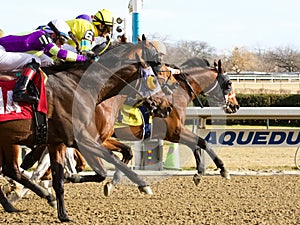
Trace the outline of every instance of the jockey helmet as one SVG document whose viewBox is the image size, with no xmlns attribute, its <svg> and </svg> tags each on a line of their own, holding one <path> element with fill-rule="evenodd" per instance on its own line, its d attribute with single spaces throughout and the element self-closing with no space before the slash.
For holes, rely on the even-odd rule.
<svg viewBox="0 0 300 225">
<path fill-rule="evenodd" d="M 57 37 L 63 38 L 67 40 L 70 39 L 69 32 L 70 34 L 71 30 L 68 24 L 62 20 L 56 19 L 49 22 L 48 25 L 52 31 L 56 34 Z"/>
<path fill-rule="evenodd" d="M 113 17 L 112 13 L 109 10 L 103 9 L 99 11 L 93 16 L 93 20 L 92 20 L 95 25 L 103 24 L 104 25 L 109 26 L 113 26 Z"/>
<path fill-rule="evenodd" d="M 83 14 L 79 15 L 75 18 L 78 19 L 82 19 L 86 20 L 90 22 L 92 22 L 92 20 L 91 16 L 90 16 L 86 14 Z"/>
<path fill-rule="evenodd" d="M 161 41 L 157 40 L 152 40 L 151 42 L 153 46 L 154 46 L 158 53 L 165 55 L 167 54 L 166 47 Z"/>
</svg>

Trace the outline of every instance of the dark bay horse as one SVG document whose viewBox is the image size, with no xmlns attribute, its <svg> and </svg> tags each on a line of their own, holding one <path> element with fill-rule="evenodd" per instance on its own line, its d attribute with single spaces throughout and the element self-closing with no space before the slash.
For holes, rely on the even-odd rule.
<svg viewBox="0 0 300 225">
<path fill-rule="evenodd" d="M 53 171 L 53 187 L 56 194 L 58 218 L 62 221 L 70 221 L 65 209 L 63 180 L 64 176 L 64 159 L 66 146 L 79 148 L 87 160 L 89 155 L 94 155 L 93 160 L 104 159 L 108 162 L 113 164 L 124 173 L 135 183 L 138 184 L 140 190 L 146 193 L 151 193 L 150 187 L 135 173 L 128 168 L 118 157 L 98 143 L 99 136 L 96 128 L 95 119 L 95 106 L 107 99 L 121 93 L 124 88 L 131 90 L 135 90 L 133 86 L 128 84 L 139 78 L 141 66 L 145 66 L 148 59 L 144 56 L 151 56 L 151 51 L 150 47 L 143 44 L 139 44 L 114 50 L 113 54 L 105 54 L 100 63 L 83 63 L 79 64 L 71 63 L 49 68 L 44 68 L 44 70 L 49 76 L 47 84 L 48 114 L 48 135 L 47 144 L 50 155 L 52 171 Z M 0 135 L 1 165 L 3 174 L 8 176 L 37 193 L 42 197 L 46 197 L 48 200 L 53 197 L 44 194 L 43 190 L 36 187 L 21 174 L 16 161 L 18 154 L 18 150 L 14 147 L 17 145 L 25 145 L 29 147 L 35 147 L 35 125 L 32 119 L 9 121 L 0 123 Z M 7 212 L 12 212 L 17 211 L 9 202 L 1 190 L 0 193 L 0 202 Z M 93 168 L 104 180 L 106 176 L 106 169 L 98 163 L 99 168 Z M 150 105 L 152 104 L 151 99 L 145 98 Z M 88 160 L 88 164 L 94 164 Z"/>
<path fill-rule="evenodd" d="M 239 108 L 239 107 L 231 82 L 228 77 L 229 76 L 223 74 L 222 66 L 220 61 L 212 67 L 204 61 L 198 58 L 192 58 L 184 63 L 182 73 L 174 76 L 180 84 L 180 88 L 176 89 L 173 94 L 169 99 L 172 104 L 172 110 L 169 116 L 165 118 L 153 118 L 153 139 L 161 139 L 176 143 L 181 143 L 187 145 L 193 151 L 196 162 L 197 173 L 193 178 L 196 185 L 198 185 L 203 174 L 204 174 L 205 166 L 201 158 L 201 149 L 204 149 L 212 159 L 215 164 L 220 170 L 221 176 L 230 179 L 230 176 L 223 162 L 211 148 L 204 139 L 198 136 L 185 127 L 186 108 L 189 103 L 196 98 L 197 95 L 202 94 L 213 99 L 215 103 L 222 107 L 226 113 L 235 113 Z M 129 126 L 131 127 L 115 128 L 115 135 L 119 140 L 136 141 L 141 139 L 143 134 L 143 126 Z M 107 183 L 105 187 L 107 196 L 111 193 L 113 186 L 117 184 L 120 178 L 116 176 L 111 183 Z M 130 147 L 125 145 L 123 148 L 128 156 Z"/>
</svg>

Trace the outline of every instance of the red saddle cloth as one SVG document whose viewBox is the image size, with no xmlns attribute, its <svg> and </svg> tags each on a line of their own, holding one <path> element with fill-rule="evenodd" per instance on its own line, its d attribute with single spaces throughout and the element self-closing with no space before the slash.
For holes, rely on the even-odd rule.
<svg viewBox="0 0 300 225">
<path fill-rule="evenodd" d="M 26 103 L 20 102 L 14 102 L 12 98 L 13 93 L 13 89 L 17 80 L 8 81 L 0 81 L 0 122 L 8 121 L 12 120 L 29 119 L 33 118 L 33 109 L 31 105 Z M 44 83 L 44 77 L 40 71 L 34 76 L 34 82 L 40 93 L 40 99 L 37 107 L 37 111 L 47 114 L 47 108 L 48 110 L 46 91 Z"/>
</svg>

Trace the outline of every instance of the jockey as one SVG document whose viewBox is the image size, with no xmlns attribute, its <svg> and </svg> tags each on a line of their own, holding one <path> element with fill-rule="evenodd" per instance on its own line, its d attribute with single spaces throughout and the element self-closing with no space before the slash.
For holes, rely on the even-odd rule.
<svg viewBox="0 0 300 225">
<path fill-rule="evenodd" d="M 68 40 L 68 44 L 72 46 L 76 52 L 75 48 L 83 53 L 87 53 L 91 51 L 93 42 L 94 42 L 96 37 L 106 37 L 111 33 L 113 25 L 113 17 L 111 12 L 105 9 L 102 9 L 96 13 L 93 17 L 92 22 L 90 22 L 86 18 L 72 19 L 65 22 L 70 26 L 71 30 L 75 37 L 78 43 L 73 40 Z"/>
<path fill-rule="evenodd" d="M 161 41 L 157 40 L 152 40 L 151 43 L 157 51 L 158 53 L 158 58 L 160 63 L 162 63 L 163 58 L 166 54 L 167 55 L 166 47 Z"/>
<path fill-rule="evenodd" d="M 66 61 L 83 62 L 87 60 L 85 56 L 76 54 L 74 52 L 61 49 L 61 47 L 69 38 L 70 27 L 63 21 L 57 20 L 52 20 L 45 26 L 26 35 L 11 35 L 0 38 L 0 71 L 7 71 L 19 69 L 25 66 L 13 90 L 13 100 L 17 102 L 25 102 L 30 104 L 34 104 L 38 102 L 38 98 L 28 95 L 26 91 L 29 81 L 33 79 L 36 72 L 39 68 L 41 66 L 49 65 L 50 57 L 58 58 Z M 46 57 L 47 61 L 43 61 Z M 50 64 L 52 64 L 51 60 Z"/>
<path fill-rule="evenodd" d="M 167 54 L 166 47 L 163 42 L 162 42 L 158 40 L 152 40 L 151 43 L 157 51 L 158 53 L 158 60 L 161 64 L 162 63 L 164 56 L 168 55 Z M 173 66 L 167 66 L 168 70 L 170 70 L 173 75 L 178 74 L 180 74 L 180 70 L 172 67 Z"/>
</svg>

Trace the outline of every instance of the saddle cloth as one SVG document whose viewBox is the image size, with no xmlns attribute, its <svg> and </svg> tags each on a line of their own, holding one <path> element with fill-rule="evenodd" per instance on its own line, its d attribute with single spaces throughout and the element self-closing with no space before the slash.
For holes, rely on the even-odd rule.
<svg viewBox="0 0 300 225">
<path fill-rule="evenodd" d="M 33 110 L 32 106 L 26 103 L 20 102 L 14 102 L 12 98 L 13 93 L 13 89 L 17 80 L 18 79 L 12 80 L 0 80 L 0 122 L 8 121 L 12 120 L 29 119 L 33 118 Z M 47 104 L 47 100 L 46 91 L 44 83 L 44 74 L 40 69 L 34 77 L 34 82 L 36 86 L 40 93 L 40 100 L 37 106 L 37 111 L 47 114 L 48 107 Z"/>
<path fill-rule="evenodd" d="M 120 110 L 120 113 L 116 125 L 120 125 L 119 126 L 122 124 L 124 125 L 135 126 L 139 126 L 143 125 L 143 116 L 141 112 L 138 108 L 130 106 L 130 105 L 123 104 Z"/>
</svg>

